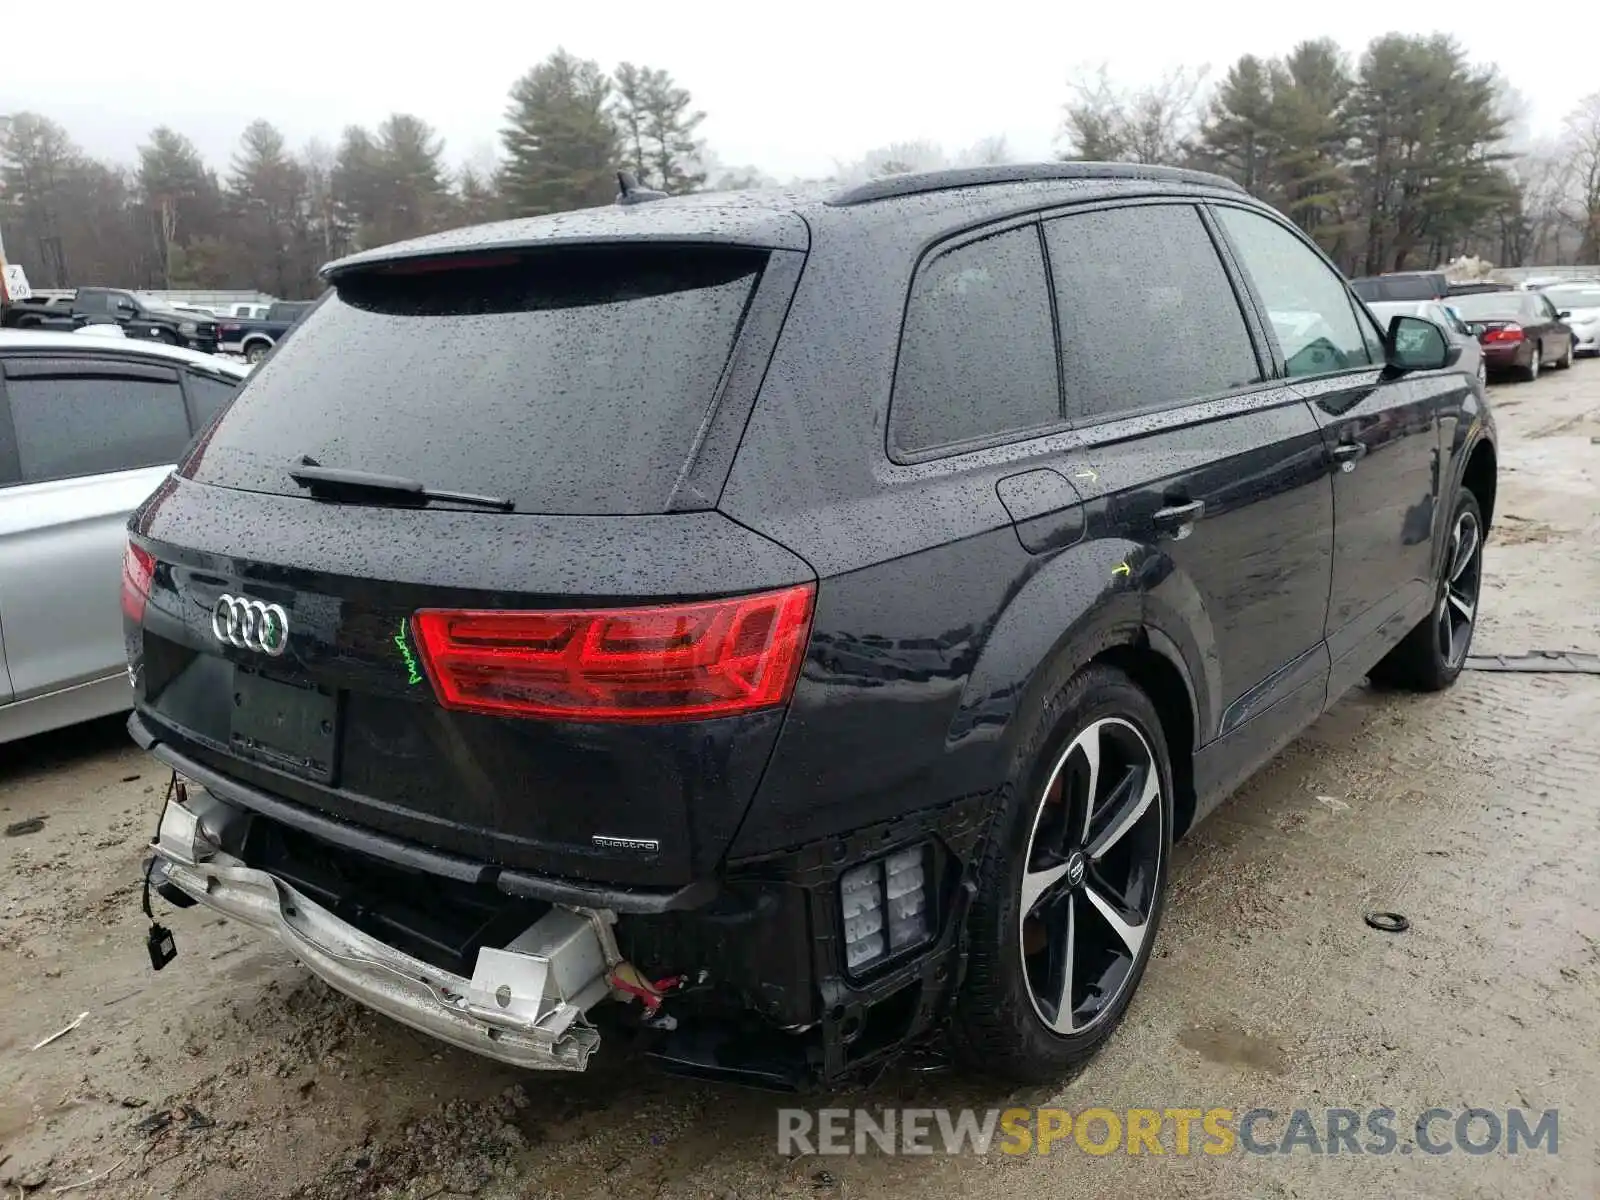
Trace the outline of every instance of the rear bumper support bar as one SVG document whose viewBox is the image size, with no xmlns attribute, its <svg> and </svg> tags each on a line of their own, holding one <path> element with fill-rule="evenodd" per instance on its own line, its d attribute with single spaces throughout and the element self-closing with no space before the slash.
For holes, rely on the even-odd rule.
<svg viewBox="0 0 1600 1200">
<path fill-rule="evenodd" d="M 610 993 L 606 978 L 617 954 L 610 930 L 613 914 L 591 910 L 554 908 L 503 950 L 480 951 L 475 975 L 469 980 L 423 962 L 360 931 L 279 879 L 206 845 L 205 822 L 225 817 L 225 806 L 203 793 L 190 808 L 174 800 L 166 807 L 154 850 L 153 882 L 170 885 L 231 919 L 273 935 L 315 975 L 366 1006 L 447 1043 L 502 1062 L 529 1069 L 582 1071 L 601 1039 L 584 1014 Z"/>
</svg>

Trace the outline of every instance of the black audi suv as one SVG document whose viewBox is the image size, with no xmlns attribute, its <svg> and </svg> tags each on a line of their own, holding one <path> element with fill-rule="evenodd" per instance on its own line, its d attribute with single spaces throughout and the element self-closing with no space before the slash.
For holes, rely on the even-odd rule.
<svg viewBox="0 0 1600 1200">
<path fill-rule="evenodd" d="M 312 971 L 371 1006 L 456 1044 L 527 1067 L 578 1069 L 612 1036 L 685 1073 L 780 1086 L 841 1079 L 938 1030 L 983 1069 L 1020 1079 L 1055 1078 L 1110 1036 L 1152 954 L 1173 841 L 1363 677 L 1421 690 L 1451 685 L 1471 640 L 1496 483 L 1496 437 L 1482 388 L 1442 329 L 1411 316 L 1380 329 L 1335 269 L 1294 226 L 1222 178 L 1180 170 L 1073 163 L 900 175 L 844 190 L 673 197 L 461 230 L 355 255 L 325 268 L 331 294 L 257 372 L 131 521 L 124 583 L 135 739 L 176 772 L 147 870 L 176 905 L 201 902 L 280 937 Z"/>
</svg>

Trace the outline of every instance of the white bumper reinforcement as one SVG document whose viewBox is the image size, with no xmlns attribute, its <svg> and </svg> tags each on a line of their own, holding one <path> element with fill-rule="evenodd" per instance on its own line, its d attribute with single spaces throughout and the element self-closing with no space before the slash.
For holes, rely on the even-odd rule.
<svg viewBox="0 0 1600 1200">
<path fill-rule="evenodd" d="M 167 806 L 154 850 L 157 870 L 187 895 L 225 916 L 274 935 L 315 975 L 368 1007 L 448 1043 L 509 1064 L 532 1069 L 583 1071 L 600 1038 L 584 1014 L 610 993 L 607 977 L 617 960 L 610 912 L 555 907 L 503 949 L 481 949 L 470 980 L 425 963 L 362 932 L 278 879 L 220 851 L 208 837 L 205 822 L 228 808 L 197 788 L 189 788 L 186 805 L 175 799 Z"/>
</svg>

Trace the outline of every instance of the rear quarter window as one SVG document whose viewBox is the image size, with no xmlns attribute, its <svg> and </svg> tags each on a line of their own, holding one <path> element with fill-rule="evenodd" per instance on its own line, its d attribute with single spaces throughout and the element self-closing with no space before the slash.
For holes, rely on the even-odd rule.
<svg viewBox="0 0 1600 1200">
<path fill-rule="evenodd" d="M 1018 434 L 1060 423 L 1061 411 L 1056 353 L 1043 255 L 1036 226 L 1028 225 L 947 250 L 923 266 L 913 285 L 906 312 L 890 410 L 890 442 L 896 453 L 915 454 Z"/>
<path fill-rule="evenodd" d="M 651 247 L 634 244 L 559 249 L 413 264 L 346 277 L 246 383 L 186 472 L 201 483 L 303 496 L 286 471 L 306 454 L 322 465 L 406 477 L 433 487 L 504 496 L 520 511 L 553 514 L 623 514 L 662 512 L 706 419 L 766 257 L 765 251 L 704 247 Z"/>
<path fill-rule="evenodd" d="M 238 383 L 194 372 L 187 374 L 187 386 L 197 428 L 202 427 L 234 397 Z"/>
</svg>

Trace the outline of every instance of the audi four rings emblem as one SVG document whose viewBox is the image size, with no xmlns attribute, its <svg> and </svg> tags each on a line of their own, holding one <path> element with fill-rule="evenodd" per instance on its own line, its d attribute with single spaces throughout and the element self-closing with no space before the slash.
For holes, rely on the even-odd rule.
<svg viewBox="0 0 1600 1200">
<path fill-rule="evenodd" d="M 218 641 L 238 648 L 262 652 L 270 656 L 281 656 L 287 648 L 289 627 L 288 615 L 281 605 L 223 593 L 216 602 L 212 614 L 212 630 Z"/>
</svg>

